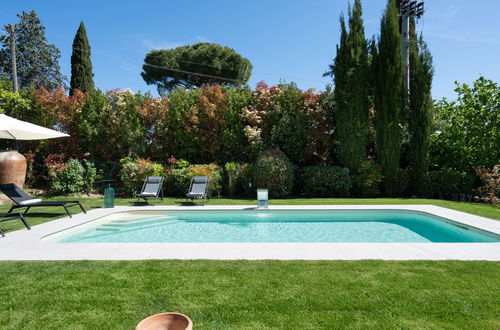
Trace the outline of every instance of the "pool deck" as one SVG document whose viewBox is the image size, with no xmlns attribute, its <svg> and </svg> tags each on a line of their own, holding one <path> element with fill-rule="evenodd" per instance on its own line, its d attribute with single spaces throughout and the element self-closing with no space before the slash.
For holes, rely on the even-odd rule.
<svg viewBox="0 0 500 330">
<path fill-rule="evenodd" d="M 369 259 L 392 260 L 479 260 L 500 261 L 500 243 L 287 243 L 57 243 L 41 240 L 44 236 L 69 228 L 83 224 L 113 213 L 126 211 L 201 210 L 241 210 L 254 208 L 248 205 L 228 206 L 205 205 L 207 206 L 120 206 L 109 209 L 100 208 L 75 215 L 71 219 L 67 217 L 35 226 L 30 230 L 24 229 L 7 233 L 5 238 L 0 238 L 0 260 L 132 260 L 155 259 L 206 259 L 229 260 L 246 259 L 250 260 L 267 259 L 290 260 L 356 260 Z M 500 221 L 493 220 L 453 210 L 431 205 L 295 205 L 291 206 L 270 206 L 268 210 L 329 210 L 356 209 L 363 210 L 370 209 L 409 210 L 425 212 L 442 217 L 470 226 L 500 235 Z"/>
</svg>

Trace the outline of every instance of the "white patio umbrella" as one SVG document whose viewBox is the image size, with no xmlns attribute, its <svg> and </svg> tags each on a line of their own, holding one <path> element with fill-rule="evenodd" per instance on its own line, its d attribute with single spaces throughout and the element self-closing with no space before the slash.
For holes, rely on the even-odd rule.
<svg viewBox="0 0 500 330">
<path fill-rule="evenodd" d="M 70 135 L 63 133 L 59 132 L 55 130 L 50 129 L 27 122 L 16 119 L 8 116 L 4 114 L 0 114 L 0 139 L 27 140 L 36 140 L 56 138 L 63 137 L 67 137 Z"/>
</svg>

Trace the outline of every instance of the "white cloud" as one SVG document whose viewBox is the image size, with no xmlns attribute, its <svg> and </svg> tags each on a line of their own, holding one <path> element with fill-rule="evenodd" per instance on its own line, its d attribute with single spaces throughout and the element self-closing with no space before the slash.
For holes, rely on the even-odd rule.
<svg viewBox="0 0 500 330">
<path fill-rule="evenodd" d="M 144 46 L 149 50 L 156 49 L 170 49 L 178 47 L 195 43 L 204 42 L 211 42 L 210 40 L 202 35 L 198 35 L 189 40 L 172 42 L 173 41 L 160 41 L 143 38 L 141 38 L 141 41 Z"/>
<path fill-rule="evenodd" d="M 451 5 L 447 8 L 449 9 L 443 14 L 443 19 L 445 20 L 449 20 L 456 16 L 459 12 L 460 11 L 460 7 L 456 5 Z"/>
<path fill-rule="evenodd" d="M 106 56 L 114 63 L 119 66 L 123 70 L 135 73 L 142 71 L 142 67 L 138 65 L 134 64 L 130 62 L 117 57 L 110 54 L 103 54 Z"/>
<path fill-rule="evenodd" d="M 473 33 L 458 33 L 454 34 L 442 33 L 434 33 L 428 31 L 426 35 L 451 41 L 454 41 L 468 43 L 474 43 L 494 45 L 500 45 L 500 40 L 493 37 L 490 37 Z"/>
<path fill-rule="evenodd" d="M 178 47 L 183 45 L 183 44 L 179 42 L 159 41 L 161 42 L 151 40 L 143 39 L 142 42 L 144 46 L 151 50 L 152 49 L 169 49 Z"/>
<path fill-rule="evenodd" d="M 198 35 L 193 39 L 197 42 L 210 42 L 212 41 L 207 38 L 201 35 Z"/>
</svg>

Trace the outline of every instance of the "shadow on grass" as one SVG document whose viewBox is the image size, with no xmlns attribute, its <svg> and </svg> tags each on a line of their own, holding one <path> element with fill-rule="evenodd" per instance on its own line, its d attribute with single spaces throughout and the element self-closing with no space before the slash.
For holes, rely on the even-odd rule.
<svg viewBox="0 0 500 330">
<path fill-rule="evenodd" d="M 179 204 L 181 206 L 203 206 L 206 204 L 202 204 L 191 201 L 174 201 L 174 203 Z"/>
<path fill-rule="evenodd" d="M 50 212 L 30 212 L 26 214 L 22 213 L 25 217 L 38 218 L 57 217 L 67 216 L 67 213 L 63 211 L 64 212 L 58 213 Z M 77 213 L 73 213 L 71 214 L 75 214 Z"/>
</svg>

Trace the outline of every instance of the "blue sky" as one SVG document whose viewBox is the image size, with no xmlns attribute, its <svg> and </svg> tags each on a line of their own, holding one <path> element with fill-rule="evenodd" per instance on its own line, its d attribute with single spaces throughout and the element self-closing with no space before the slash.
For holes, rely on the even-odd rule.
<svg viewBox="0 0 500 330">
<path fill-rule="evenodd" d="M 80 21 L 84 20 L 92 50 L 92 59 L 96 86 L 104 90 L 119 88 L 130 88 L 135 91 L 150 91 L 157 96 L 155 86 L 145 84 L 140 75 L 144 55 L 152 49 L 165 49 L 203 41 L 218 43 L 232 48 L 251 61 L 254 68 L 249 83 L 252 88 L 261 80 L 271 85 L 283 81 L 287 82 L 294 81 L 302 89 L 313 88 L 323 91 L 330 78 L 322 78 L 322 74 L 335 56 L 335 47 L 339 39 L 339 14 L 347 12 L 348 0 L 185 0 L 141 1 L 115 0 L 59 1 L 4 1 L 0 13 L 0 25 L 4 25 L 17 22 L 16 14 L 22 11 L 36 10 L 46 28 L 46 34 L 49 42 L 54 43 L 63 52 L 60 62 L 64 75 L 70 76 L 71 45 Z M 434 57 L 435 71 L 433 98 L 455 98 L 454 81 L 470 83 L 481 74 L 496 82 L 500 81 L 500 66 L 497 61 L 500 50 L 500 21 L 497 15 L 500 11 L 500 1 L 494 0 L 471 1 L 467 0 L 427 0 L 425 4 L 427 12 L 418 25 Z M 379 32 L 380 20 L 387 0 L 363 0 L 363 6 L 366 36 L 370 37 Z"/>
</svg>

